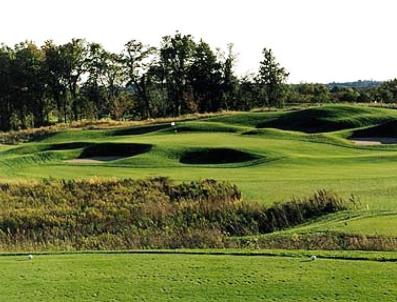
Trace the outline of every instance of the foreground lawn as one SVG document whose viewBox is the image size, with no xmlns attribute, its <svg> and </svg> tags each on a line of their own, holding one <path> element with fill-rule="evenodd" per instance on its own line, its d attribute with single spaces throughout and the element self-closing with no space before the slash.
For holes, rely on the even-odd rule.
<svg viewBox="0 0 397 302">
<path fill-rule="evenodd" d="M 397 291 L 397 263 L 386 263 L 371 261 L 361 261 L 320 259 L 308 262 L 307 258 L 293 257 L 205 255 L 107 254 L 91 254 L 79 255 L 68 255 L 36 256 L 31 262 L 24 256 L 0 256 L 0 301 L 180 301 L 366 301 L 396 301 Z"/>
</svg>

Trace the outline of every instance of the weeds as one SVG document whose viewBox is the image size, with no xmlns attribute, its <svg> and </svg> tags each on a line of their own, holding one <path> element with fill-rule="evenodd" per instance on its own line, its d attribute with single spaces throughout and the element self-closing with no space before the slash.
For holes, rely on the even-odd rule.
<svg viewBox="0 0 397 302">
<path fill-rule="evenodd" d="M 289 227 L 319 216 L 345 209 L 344 201 L 337 196 L 326 191 L 320 191 L 310 198 L 289 201 L 267 208 L 260 204 L 243 202 L 241 193 L 236 186 L 226 182 L 218 182 L 214 180 L 204 180 L 187 183 L 175 184 L 165 177 L 142 180 L 103 180 L 95 179 L 79 181 L 69 180 L 46 180 L 31 184 L 0 184 L 0 244 L 3 250 L 18 249 L 25 246 L 31 249 L 99 249 L 224 247 L 228 237 L 260 234 Z"/>
</svg>

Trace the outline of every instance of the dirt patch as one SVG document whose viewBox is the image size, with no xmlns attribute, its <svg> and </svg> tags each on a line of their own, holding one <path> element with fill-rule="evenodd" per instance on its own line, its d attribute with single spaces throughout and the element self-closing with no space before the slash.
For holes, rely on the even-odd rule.
<svg viewBox="0 0 397 302">
<path fill-rule="evenodd" d="M 397 138 L 391 137 L 368 137 L 360 138 L 356 137 L 350 141 L 354 142 L 356 145 L 369 146 L 373 145 L 392 144 L 397 144 Z"/>
<path fill-rule="evenodd" d="M 119 156 L 96 156 L 98 157 L 84 158 L 78 158 L 64 161 L 64 162 L 76 164 L 94 164 L 107 162 L 125 158 L 127 157 Z"/>
</svg>

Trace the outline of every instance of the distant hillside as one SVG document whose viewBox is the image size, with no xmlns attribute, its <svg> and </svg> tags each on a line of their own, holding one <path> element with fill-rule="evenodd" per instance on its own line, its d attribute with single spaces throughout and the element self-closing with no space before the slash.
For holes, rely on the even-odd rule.
<svg viewBox="0 0 397 302">
<path fill-rule="evenodd" d="M 382 82 L 380 81 L 366 80 L 358 80 L 360 81 L 348 82 L 334 82 L 326 84 L 326 86 L 327 86 L 331 89 L 335 87 L 342 88 L 353 88 L 364 89 L 375 88 L 381 85 Z"/>
</svg>

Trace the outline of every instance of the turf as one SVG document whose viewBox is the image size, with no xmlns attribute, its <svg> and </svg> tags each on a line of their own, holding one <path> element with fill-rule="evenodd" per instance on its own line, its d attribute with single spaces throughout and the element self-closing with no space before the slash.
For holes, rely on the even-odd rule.
<svg viewBox="0 0 397 302">
<path fill-rule="evenodd" d="M 394 301 L 397 294 L 396 280 L 397 274 L 397 263 L 383 263 L 379 262 L 321 259 L 310 262 L 306 258 L 212 255 L 203 255 L 107 254 L 93 254 L 89 255 L 69 255 L 35 256 L 33 261 L 28 261 L 26 256 L 8 256 L 0 258 L 0 301 L 16 301 L 320 301 Z"/>
<path fill-rule="evenodd" d="M 385 215 L 394 215 L 397 211 L 396 199 L 397 187 L 395 180 L 397 176 L 397 145 L 362 147 L 356 146 L 346 138 L 356 131 L 381 125 L 397 120 L 397 111 L 363 106 L 330 105 L 292 111 L 235 113 L 190 121 L 177 121 L 175 125 L 165 123 L 136 127 L 94 130 L 72 129 L 53 134 L 38 141 L 14 146 L 0 146 L 0 181 L 44 178 L 127 177 L 138 178 L 156 176 L 167 176 L 178 181 L 184 181 L 208 178 L 231 181 L 241 188 L 245 200 L 269 204 L 289 199 L 293 196 L 311 195 L 313 191 L 324 188 L 336 191 L 345 197 L 354 194 L 360 203 L 355 215 L 363 219 L 361 223 L 356 222 L 350 227 L 350 221 L 331 221 L 321 226 L 326 229 L 367 234 L 374 234 L 370 224 L 377 222 L 377 218 L 372 218 L 371 223 L 364 223 L 367 217 L 379 217 L 379 223 L 385 225 L 376 229 L 377 233 L 397 237 L 397 219 L 390 219 L 385 224 Z M 116 159 L 100 163 L 77 163 L 69 160 L 84 157 L 114 155 Z M 290 129 L 260 128 L 271 122 L 271 127 Z M 310 133 L 315 129 L 319 133 Z"/>
<path fill-rule="evenodd" d="M 316 189 L 331 189 L 346 197 L 354 193 L 357 207 L 345 212 L 329 216 L 282 232 L 287 234 L 321 232 L 325 231 L 397 237 L 397 164 L 397 145 L 379 146 L 355 146 L 348 138 L 360 135 L 394 136 L 394 130 L 387 126 L 396 124 L 397 111 L 363 106 L 329 105 L 292 111 L 235 113 L 190 121 L 177 121 L 175 127 L 163 122 L 156 125 L 96 130 L 71 129 L 52 134 L 34 142 L 13 146 L 0 145 L 0 181 L 17 181 L 44 178 L 128 177 L 167 176 L 179 181 L 207 178 L 232 181 L 241 188 L 245 200 L 270 204 L 297 196 L 311 195 Z M 0 301 L 321 301 L 396 301 L 397 257 L 396 253 L 351 251 L 334 252 L 328 251 L 220 251 L 218 255 L 208 254 L 203 250 L 189 254 L 99 254 L 35 255 L 34 261 L 28 261 L 26 255 L 0 257 Z M 123 158 L 98 164 L 77 164 L 69 160 L 84 157 L 87 152 L 92 155 L 123 155 Z M 318 260 L 310 262 L 306 259 L 313 253 L 319 256 Z"/>
<path fill-rule="evenodd" d="M 285 130 L 299 131 L 311 133 L 327 132 L 351 128 L 364 127 L 392 120 L 397 117 L 397 112 L 390 110 L 379 108 L 373 108 L 361 106 L 337 105 L 322 106 L 283 112 L 268 112 L 245 114 L 238 114 L 230 116 L 212 118 L 209 120 L 249 126 L 260 128 L 277 128 Z"/>
</svg>

